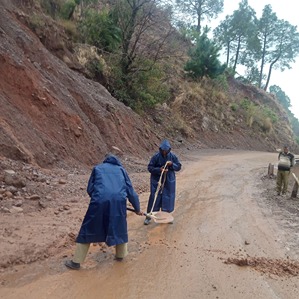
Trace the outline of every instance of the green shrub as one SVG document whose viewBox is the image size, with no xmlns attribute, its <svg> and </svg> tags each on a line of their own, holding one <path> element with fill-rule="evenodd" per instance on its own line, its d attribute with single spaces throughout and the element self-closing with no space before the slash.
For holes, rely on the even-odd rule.
<svg viewBox="0 0 299 299">
<path fill-rule="evenodd" d="M 148 71 L 138 73 L 133 80 L 133 84 L 132 86 L 137 99 L 142 102 L 142 107 L 151 107 L 158 103 L 162 103 L 167 101 L 169 99 L 170 95 L 169 89 L 167 85 L 162 83 L 165 76 L 165 74 L 157 64 L 151 67 L 148 66 L 153 62 L 149 61 L 142 61 L 142 67 L 144 68 L 149 67 Z"/>
<path fill-rule="evenodd" d="M 77 4 L 76 4 L 74 0 L 67 0 L 62 6 L 60 13 L 60 15 L 63 19 L 68 20 L 72 17 Z"/>
<path fill-rule="evenodd" d="M 165 78 L 165 74 L 159 65 L 152 65 L 153 63 L 149 60 L 139 61 L 138 67 L 145 71 L 132 72 L 124 76 L 121 71 L 121 67 L 116 64 L 112 67 L 113 79 L 112 85 L 114 90 L 113 95 L 120 101 L 129 106 L 136 111 L 144 110 L 147 107 L 152 107 L 156 104 L 166 102 L 170 97 L 169 87 L 163 82 Z"/>
<path fill-rule="evenodd" d="M 221 74 L 215 78 L 214 81 L 215 82 L 217 87 L 222 90 L 227 91 L 229 87 L 229 84 L 228 83 L 226 74 Z"/>
<path fill-rule="evenodd" d="M 265 116 L 269 118 L 273 124 L 277 122 L 278 121 L 278 117 L 276 113 L 270 108 L 265 106 L 263 106 L 262 111 L 262 112 L 264 115 Z"/>
<path fill-rule="evenodd" d="M 45 26 L 45 22 L 43 18 L 39 15 L 33 14 L 29 16 L 29 27 L 33 30 L 35 31 L 39 29 L 39 28 L 43 28 Z"/>
<path fill-rule="evenodd" d="M 226 68 L 226 64 L 221 64 L 218 58 L 220 49 L 216 44 L 216 43 L 209 39 L 207 34 L 209 30 L 205 29 L 203 33 L 197 40 L 195 47 L 190 50 L 189 54 L 190 58 L 187 62 L 184 69 L 188 72 L 188 75 L 192 77 L 201 79 L 205 76 L 212 78 L 216 78 L 224 72 Z"/>
<path fill-rule="evenodd" d="M 249 100 L 246 98 L 242 100 L 240 104 L 240 105 L 244 110 L 248 110 L 251 105 L 253 105 L 253 103 Z"/>
<path fill-rule="evenodd" d="M 262 131 L 266 132 L 270 132 L 273 128 L 273 124 L 278 121 L 278 117 L 277 116 L 269 107 L 261 106 L 255 104 L 247 99 L 243 99 L 240 105 L 241 105 L 242 108 L 246 110 L 247 126 L 252 127 L 255 123 Z"/>
<path fill-rule="evenodd" d="M 92 59 L 94 60 L 89 61 L 86 66 L 91 75 L 92 78 L 98 78 L 102 76 L 103 75 L 103 71 L 104 67 L 102 63 L 98 60 L 96 59 Z"/>
<path fill-rule="evenodd" d="M 72 38 L 72 40 L 76 42 L 78 39 L 79 38 L 77 28 L 76 23 L 70 20 L 60 20 L 59 23 L 64 27 L 65 31 L 68 35 L 68 36 Z"/>
<path fill-rule="evenodd" d="M 79 25 L 79 31 L 84 42 L 110 52 L 118 48 L 121 40 L 121 32 L 115 23 L 111 15 L 108 10 L 103 10 L 99 13 L 96 11 L 91 9 L 87 11 Z"/>
<path fill-rule="evenodd" d="M 233 102 L 230 106 L 231 110 L 235 112 L 236 111 L 238 110 L 238 104 L 234 103 Z"/>
<path fill-rule="evenodd" d="M 45 13 L 49 15 L 53 18 L 57 18 L 56 17 L 59 13 L 62 6 L 64 2 L 63 0 L 40 0 L 40 4 L 42 9 Z"/>
</svg>

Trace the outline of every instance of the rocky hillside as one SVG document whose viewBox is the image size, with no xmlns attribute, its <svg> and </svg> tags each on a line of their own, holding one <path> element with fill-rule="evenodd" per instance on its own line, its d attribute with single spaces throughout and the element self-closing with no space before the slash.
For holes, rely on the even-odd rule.
<svg viewBox="0 0 299 299">
<path fill-rule="evenodd" d="M 58 165 L 63 162 L 72 162 L 77 161 L 86 164 L 94 163 L 113 146 L 117 146 L 120 150 L 140 154 L 154 149 L 159 138 L 150 125 L 139 116 L 113 98 L 103 86 L 84 77 L 71 69 L 62 61 L 49 52 L 36 36 L 18 19 L 22 12 L 11 5 L 10 1 L 2 1 L 0 11 L 0 86 L 1 120 L 0 135 L 0 155 L 13 159 L 17 159 L 43 166 Z"/>
<path fill-rule="evenodd" d="M 289 143 L 293 150 L 297 150 L 287 118 L 283 110 L 275 99 L 265 92 L 230 79 L 228 89 L 223 89 L 208 80 L 199 83 L 189 82 L 174 68 L 169 79 L 173 87 L 173 100 L 166 104 L 159 106 L 143 115 L 139 115 L 112 97 L 106 89 L 99 83 L 86 78 L 82 71 L 82 67 L 67 41 L 64 32 L 44 15 L 46 24 L 44 32 L 34 32 L 27 26 L 29 15 L 32 11 L 24 6 L 15 6 L 13 1 L 1 0 L 0 8 L 0 157 L 19 160 L 46 168 L 80 164 L 91 165 L 99 161 L 113 146 L 118 148 L 123 152 L 141 157 L 154 151 L 162 138 L 169 138 L 174 147 L 195 148 L 231 148 L 273 151 L 283 143 Z M 247 101 L 260 105 L 265 105 L 274 110 L 278 119 L 274 122 L 267 122 L 255 113 L 250 114 L 246 105 Z M 16 1 L 23 4 L 27 1 Z"/>
</svg>

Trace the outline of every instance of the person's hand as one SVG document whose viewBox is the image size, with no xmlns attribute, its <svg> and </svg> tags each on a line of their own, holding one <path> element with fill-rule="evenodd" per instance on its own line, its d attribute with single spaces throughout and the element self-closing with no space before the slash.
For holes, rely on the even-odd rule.
<svg viewBox="0 0 299 299">
<path fill-rule="evenodd" d="M 139 212 L 135 212 L 137 215 L 142 216 L 144 215 L 144 212 L 140 211 Z"/>
<path fill-rule="evenodd" d="M 167 166 L 169 166 L 169 167 L 173 165 L 173 162 L 171 161 L 167 161 Z"/>
<path fill-rule="evenodd" d="M 163 171 L 166 172 L 168 171 L 168 169 L 163 167 L 161 167 L 160 171 L 163 172 Z"/>
</svg>

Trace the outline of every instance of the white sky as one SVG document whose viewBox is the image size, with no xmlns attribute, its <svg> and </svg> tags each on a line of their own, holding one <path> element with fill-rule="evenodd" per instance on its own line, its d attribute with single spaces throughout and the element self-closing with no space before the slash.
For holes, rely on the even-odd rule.
<svg viewBox="0 0 299 299">
<path fill-rule="evenodd" d="M 292 107 L 290 109 L 299 120 L 299 56 L 298 56 L 295 63 L 291 65 L 292 69 L 282 72 L 279 70 L 272 70 L 271 78 L 268 86 L 275 85 L 280 87 L 290 99 Z M 256 15 L 259 19 L 266 4 L 270 4 L 273 12 L 275 12 L 279 19 L 283 19 L 287 21 L 292 25 L 297 26 L 299 32 L 299 10 L 295 8 L 296 0 L 248 0 L 248 4 L 256 11 Z M 240 0 L 224 0 L 224 12 L 218 16 L 217 20 L 217 24 L 224 19 L 226 15 L 231 15 L 234 10 L 238 9 Z M 206 24 L 214 28 L 213 22 L 213 23 Z"/>
</svg>

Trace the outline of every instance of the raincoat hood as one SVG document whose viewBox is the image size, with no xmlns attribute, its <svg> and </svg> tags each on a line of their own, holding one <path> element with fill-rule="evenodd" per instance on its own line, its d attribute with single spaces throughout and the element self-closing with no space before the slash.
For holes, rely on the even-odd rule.
<svg viewBox="0 0 299 299">
<path fill-rule="evenodd" d="M 163 140 L 161 144 L 160 145 L 159 149 L 161 150 L 170 151 L 171 149 L 171 148 L 170 144 L 168 140 Z"/>
<path fill-rule="evenodd" d="M 109 154 L 111 155 L 109 155 L 104 159 L 103 163 L 108 163 L 116 165 L 122 166 L 121 162 L 119 160 L 116 156 Z"/>
</svg>

